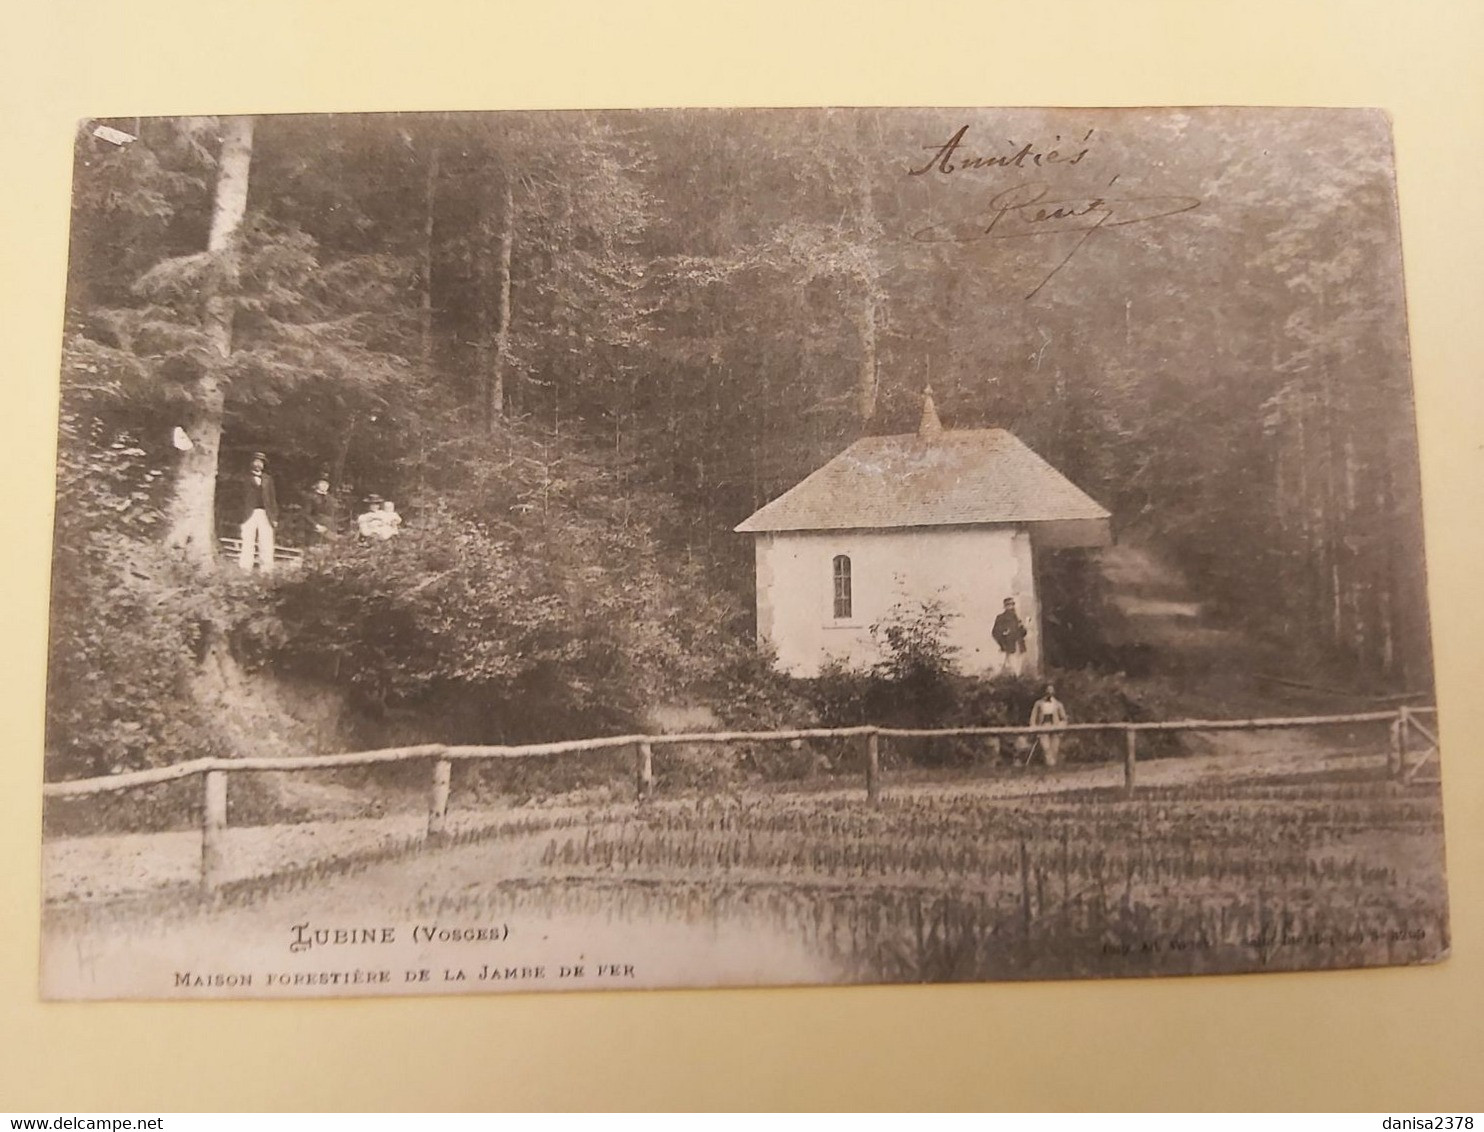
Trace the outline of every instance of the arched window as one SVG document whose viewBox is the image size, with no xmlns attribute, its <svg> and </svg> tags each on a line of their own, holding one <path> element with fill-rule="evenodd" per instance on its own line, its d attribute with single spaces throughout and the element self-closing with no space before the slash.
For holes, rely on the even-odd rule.
<svg viewBox="0 0 1484 1132">
<path fill-rule="evenodd" d="M 833 560 L 833 615 L 835 619 L 849 619 L 852 615 L 852 586 L 851 561 L 849 557 L 844 555 L 836 555 Z"/>
</svg>

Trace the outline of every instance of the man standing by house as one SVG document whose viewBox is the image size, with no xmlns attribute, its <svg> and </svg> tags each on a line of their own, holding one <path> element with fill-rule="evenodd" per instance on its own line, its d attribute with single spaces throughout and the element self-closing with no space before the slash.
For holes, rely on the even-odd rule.
<svg viewBox="0 0 1484 1132">
<path fill-rule="evenodd" d="M 1029 727 L 1053 727 L 1064 730 L 1069 721 L 1065 706 L 1056 698 L 1054 686 L 1047 683 L 1042 697 L 1035 702 L 1030 718 Z M 1042 732 L 1035 737 L 1043 755 L 1046 767 L 1058 766 L 1063 735 L 1055 732 Z"/>
<path fill-rule="evenodd" d="M 251 571 L 256 560 L 262 573 L 271 572 L 274 564 L 275 530 L 278 519 L 278 510 L 273 480 L 266 470 L 266 455 L 262 452 L 255 452 L 252 457 L 249 472 L 243 477 L 240 512 L 241 528 L 241 545 L 238 564 L 245 571 Z"/>
<path fill-rule="evenodd" d="M 1027 629 L 1017 614 L 1015 599 L 1007 596 L 1004 600 L 1002 612 L 996 617 L 992 629 L 992 636 L 1001 651 L 1002 655 L 1000 673 L 1008 671 L 1019 676 L 1023 668 L 1026 648 Z"/>
</svg>

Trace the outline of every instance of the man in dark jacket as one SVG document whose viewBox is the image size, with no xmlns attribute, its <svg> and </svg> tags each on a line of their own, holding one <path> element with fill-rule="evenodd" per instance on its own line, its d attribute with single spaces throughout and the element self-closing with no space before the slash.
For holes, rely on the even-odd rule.
<svg viewBox="0 0 1484 1132">
<path fill-rule="evenodd" d="M 245 571 L 251 571 L 255 560 L 263 573 L 271 572 L 274 564 L 275 530 L 278 520 L 278 510 L 273 480 L 266 470 L 266 455 L 261 452 L 254 452 L 248 473 L 242 477 L 239 513 L 241 525 L 241 546 L 238 565 Z"/>
<path fill-rule="evenodd" d="M 335 536 L 335 500 L 330 490 L 329 472 L 321 471 L 307 499 L 305 509 L 308 526 L 308 544 L 313 545 L 321 545 Z"/>
<path fill-rule="evenodd" d="M 1015 599 L 1007 597 L 1004 601 L 1002 611 L 995 620 L 992 629 L 992 636 L 1002 653 L 1000 672 L 1009 671 L 1018 676 L 1022 671 L 1026 649 L 1027 630 L 1017 613 Z"/>
</svg>

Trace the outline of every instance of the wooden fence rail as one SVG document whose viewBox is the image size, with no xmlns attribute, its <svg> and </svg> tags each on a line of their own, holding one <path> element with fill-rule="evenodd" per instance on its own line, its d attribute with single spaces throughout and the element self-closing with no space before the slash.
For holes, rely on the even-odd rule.
<svg viewBox="0 0 1484 1132">
<path fill-rule="evenodd" d="M 1318 716 L 1216 720 L 1090 722 L 1052 726 L 978 726 L 929 729 L 862 726 L 771 731 L 746 731 L 617 736 L 536 744 L 456 746 L 429 744 L 350 753 L 282 758 L 202 758 L 166 767 L 87 779 L 44 783 L 44 798 L 69 798 L 146 787 L 198 775 L 204 776 L 201 885 L 209 891 L 219 888 L 224 871 L 223 837 L 227 824 L 227 787 L 230 774 L 246 772 L 294 772 L 429 760 L 433 766 L 426 834 L 432 840 L 446 835 L 453 761 L 540 757 L 626 748 L 633 751 L 636 794 L 641 805 L 652 799 L 655 782 L 653 756 L 655 747 L 684 745 L 795 742 L 807 740 L 860 739 L 862 748 L 867 799 L 874 806 L 881 800 L 881 739 L 965 737 L 1001 738 L 1112 732 L 1124 734 L 1124 796 L 1133 796 L 1136 788 L 1138 735 L 1142 733 L 1274 730 L 1379 723 L 1390 724 L 1391 743 L 1387 753 L 1389 774 L 1410 784 L 1423 764 L 1439 753 L 1435 731 L 1414 717 L 1436 715 L 1436 708 L 1403 706 L 1393 710 Z M 1429 745 L 1409 764 L 1408 739 L 1415 730 Z"/>
</svg>

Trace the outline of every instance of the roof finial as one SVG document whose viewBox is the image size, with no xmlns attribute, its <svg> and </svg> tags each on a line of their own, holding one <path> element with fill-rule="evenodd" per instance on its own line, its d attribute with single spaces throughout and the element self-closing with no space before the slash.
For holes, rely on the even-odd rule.
<svg viewBox="0 0 1484 1132">
<path fill-rule="evenodd" d="M 936 436 L 944 430 L 937 413 L 930 385 L 924 387 L 922 414 L 918 432 L 918 436 Z"/>
</svg>

